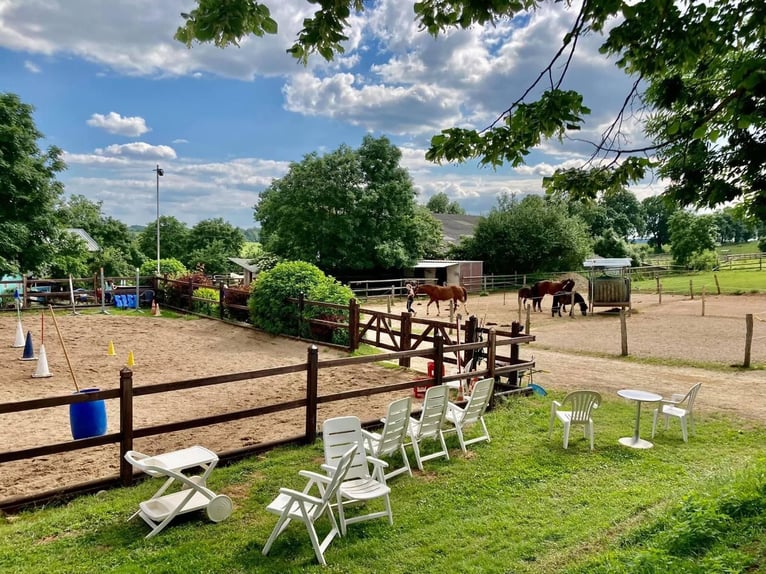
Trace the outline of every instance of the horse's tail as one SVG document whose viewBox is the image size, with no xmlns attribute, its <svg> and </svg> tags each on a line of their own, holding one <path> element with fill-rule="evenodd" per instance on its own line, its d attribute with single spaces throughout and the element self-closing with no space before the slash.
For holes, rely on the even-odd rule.
<svg viewBox="0 0 766 574">
<path fill-rule="evenodd" d="M 467 291 L 465 287 L 464 286 L 460 286 L 461 289 L 463 294 L 462 298 L 462 302 L 467 302 Z"/>
</svg>

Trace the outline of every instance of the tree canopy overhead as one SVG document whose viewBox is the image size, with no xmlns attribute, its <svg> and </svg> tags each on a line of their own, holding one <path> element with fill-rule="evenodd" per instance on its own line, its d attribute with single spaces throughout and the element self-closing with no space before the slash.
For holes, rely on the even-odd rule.
<svg viewBox="0 0 766 574">
<path fill-rule="evenodd" d="M 581 169 L 560 171 L 546 181 L 548 191 L 588 197 L 619 189 L 644 177 L 651 166 L 671 183 L 665 194 L 682 206 L 712 207 L 740 198 L 751 215 L 766 221 L 766 169 L 762 160 L 766 146 L 766 3 L 761 0 L 641 0 L 634 2 L 607 0 L 587 0 L 580 2 L 558 2 L 556 6 L 572 12 L 572 25 L 540 74 L 510 96 L 507 105 L 489 126 L 448 128 L 433 137 L 426 157 L 435 162 L 459 162 L 474 158 L 488 166 L 521 165 L 529 151 L 549 138 L 574 138 L 590 112 L 578 91 L 567 88 L 567 73 L 580 39 L 592 32 L 605 36 L 600 51 L 636 80 L 613 121 L 593 144 L 593 156 Z M 182 43 L 212 42 L 221 47 L 238 43 L 245 36 L 277 33 L 278 25 L 264 4 L 255 0 L 196 0 L 196 8 L 183 16 L 185 22 L 175 35 Z M 525 15 L 543 5 L 543 0 L 500 0 L 489 2 L 466 0 L 424 0 L 414 3 L 414 16 L 423 29 L 435 37 L 452 28 L 467 28 Z M 319 8 L 305 22 L 289 52 L 304 64 L 314 52 L 329 60 L 343 51 L 353 12 L 365 10 L 363 0 L 308 0 Z M 648 143 L 635 147 L 623 128 L 636 110 L 644 112 L 640 120 Z"/>
</svg>

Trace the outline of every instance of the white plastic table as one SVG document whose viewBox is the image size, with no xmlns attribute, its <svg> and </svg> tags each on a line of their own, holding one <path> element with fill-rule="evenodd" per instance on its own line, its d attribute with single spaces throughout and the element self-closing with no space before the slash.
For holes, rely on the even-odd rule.
<svg viewBox="0 0 766 574">
<path fill-rule="evenodd" d="M 637 407 L 634 433 L 632 437 L 627 437 L 619 438 L 618 442 L 623 445 L 633 448 L 645 449 L 652 448 L 654 444 L 649 441 L 640 438 L 639 434 L 640 428 L 641 403 L 646 402 L 657 402 L 662 400 L 662 396 L 655 393 L 645 391 L 629 389 L 624 389 L 616 392 L 621 397 L 630 400 L 636 401 Z"/>
</svg>

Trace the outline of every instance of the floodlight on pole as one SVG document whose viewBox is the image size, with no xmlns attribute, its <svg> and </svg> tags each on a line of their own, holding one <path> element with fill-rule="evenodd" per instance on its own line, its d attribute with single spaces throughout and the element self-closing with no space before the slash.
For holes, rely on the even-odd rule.
<svg viewBox="0 0 766 574">
<path fill-rule="evenodd" d="M 159 180 L 160 176 L 164 176 L 164 170 L 160 168 L 157 163 L 155 170 L 153 170 L 156 174 L 156 232 L 157 252 L 156 271 L 158 276 L 160 273 L 160 214 L 159 191 Z"/>
</svg>

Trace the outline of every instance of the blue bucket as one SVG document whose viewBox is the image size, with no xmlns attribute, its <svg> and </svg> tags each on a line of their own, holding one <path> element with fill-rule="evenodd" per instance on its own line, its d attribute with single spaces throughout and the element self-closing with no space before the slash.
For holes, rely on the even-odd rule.
<svg viewBox="0 0 766 574">
<path fill-rule="evenodd" d="M 75 440 L 80 439 L 104 435 L 106 433 L 107 425 L 106 409 L 104 400 L 96 400 L 92 401 L 84 402 L 70 404 L 70 423 L 72 435 Z M 80 389 L 79 393 L 90 393 L 97 392 L 101 389 L 95 388 Z"/>
</svg>

